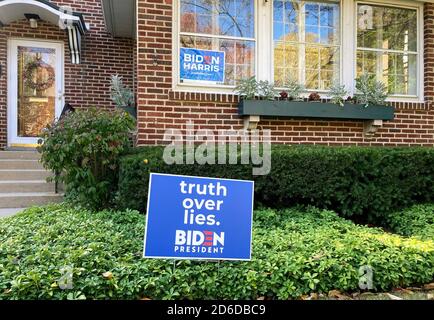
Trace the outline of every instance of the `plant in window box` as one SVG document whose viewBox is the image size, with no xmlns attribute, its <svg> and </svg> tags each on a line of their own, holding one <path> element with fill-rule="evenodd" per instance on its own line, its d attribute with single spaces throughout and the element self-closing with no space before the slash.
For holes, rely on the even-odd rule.
<svg viewBox="0 0 434 320">
<path fill-rule="evenodd" d="M 274 101 L 276 97 L 276 93 L 275 91 L 274 84 L 273 84 L 268 81 L 259 81 L 258 84 L 258 97 L 263 100 Z"/>
<path fill-rule="evenodd" d="M 118 75 L 113 75 L 111 78 L 111 84 L 110 88 L 111 94 L 111 98 L 112 100 L 118 108 L 122 109 L 128 113 L 137 120 L 137 110 L 135 104 L 134 94 L 130 88 L 126 86 L 123 82 L 123 77 Z"/>
<path fill-rule="evenodd" d="M 355 98 L 351 96 L 348 96 L 347 100 L 346 98 L 346 103 L 349 104 L 355 104 L 357 102 Z"/>
<path fill-rule="evenodd" d="M 266 81 L 259 82 L 254 78 L 242 80 L 236 89 L 241 97 L 239 105 L 239 115 L 251 117 L 254 116 L 260 116 L 304 118 L 348 119 L 363 120 L 394 120 L 394 108 L 381 105 L 372 105 L 367 111 L 363 105 L 353 104 L 347 104 L 346 108 L 340 107 L 345 100 L 346 93 L 344 87 L 336 87 L 333 99 L 333 102 L 327 102 L 321 103 L 321 96 L 315 92 L 310 94 L 308 102 L 304 101 L 293 101 L 290 97 L 296 97 L 300 95 L 301 90 L 299 86 L 291 93 L 285 90 L 280 95 L 280 99 L 275 99 L 276 97 L 273 85 Z M 369 100 L 379 102 L 382 95 L 382 89 L 380 85 L 376 85 L 373 92 L 370 93 Z"/>
<path fill-rule="evenodd" d="M 355 96 L 357 103 L 364 104 L 366 108 L 371 105 L 385 105 L 387 97 L 387 88 L 385 84 L 381 82 L 376 80 L 375 75 L 365 74 L 356 79 L 356 88 L 357 92 Z"/>
<path fill-rule="evenodd" d="M 310 102 L 319 102 L 321 101 L 321 97 L 317 92 L 313 92 L 309 95 L 308 100 Z"/>
<path fill-rule="evenodd" d="M 346 89 L 345 90 L 345 85 L 341 85 L 337 83 L 330 88 L 330 90 L 331 102 L 340 106 L 343 107 L 345 106 L 346 97 L 348 96 L 348 93 Z"/>
<path fill-rule="evenodd" d="M 235 88 L 235 92 L 239 95 L 242 100 L 255 100 L 258 90 L 258 83 L 255 77 L 250 77 L 252 78 L 244 79 L 240 80 L 237 87 Z"/>
<path fill-rule="evenodd" d="M 284 91 L 283 91 L 281 92 L 280 93 L 280 99 L 281 101 L 285 101 L 289 99 L 289 95 L 288 92 Z"/>
<path fill-rule="evenodd" d="M 304 86 L 301 85 L 296 81 L 292 79 L 289 79 L 285 85 L 286 89 L 287 87 L 289 100 L 300 101 L 302 100 L 301 96 L 302 94 L 305 90 Z"/>
<path fill-rule="evenodd" d="M 235 88 L 235 92 L 240 96 L 242 100 L 263 100 L 274 101 L 276 98 L 276 94 L 275 89 L 273 84 L 268 81 L 257 81 L 255 77 L 250 77 L 252 78 L 240 80 L 237 87 Z"/>
</svg>

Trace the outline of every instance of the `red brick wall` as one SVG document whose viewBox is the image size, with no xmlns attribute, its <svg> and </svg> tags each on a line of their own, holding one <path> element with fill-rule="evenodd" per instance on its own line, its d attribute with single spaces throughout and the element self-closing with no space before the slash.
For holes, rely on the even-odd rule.
<svg viewBox="0 0 434 320">
<path fill-rule="evenodd" d="M 237 97 L 231 95 L 180 93 L 172 92 L 172 13 L 173 7 L 172 0 L 138 0 L 138 64 L 137 69 L 139 117 L 138 143 L 142 145 L 163 143 L 163 135 L 166 129 L 172 128 L 183 129 L 187 121 L 191 120 L 202 129 L 231 129 L 238 130 L 243 128 L 243 121 L 237 114 Z M 354 145 L 373 145 L 406 146 L 415 145 L 434 146 L 434 110 L 432 106 L 434 99 L 434 4 L 426 4 L 425 13 L 425 67 L 426 77 L 425 82 L 426 104 L 399 104 L 395 121 L 386 122 L 373 139 L 364 137 L 363 121 L 326 121 L 307 119 L 263 118 L 259 127 L 272 130 L 272 138 L 276 143 L 295 144 Z M 154 57 L 157 53 L 158 65 L 154 66 Z"/>
<path fill-rule="evenodd" d="M 134 51 L 135 41 L 128 39 L 113 38 L 105 29 L 101 0 L 57 0 L 52 2 L 58 5 L 70 5 L 74 11 L 83 13 L 85 21 L 90 24 L 90 30 L 84 37 L 82 41 L 82 62 L 79 66 L 71 64 L 66 32 L 53 25 L 44 22 L 40 23 L 38 29 L 30 29 L 27 21 L 17 21 L 0 29 L 0 64 L 2 68 L 2 75 L 0 79 L 0 149 L 5 147 L 7 140 L 7 106 L 7 85 L 6 81 L 7 75 L 7 41 L 9 37 L 20 38 L 45 39 L 63 41 L 65 49 L 65 101 L 76 107 L 84 107 L 95 106 L 108 108 L 113 107 L 109 92 L 110 78 L 112 74 L 124 75 L 127 85 L 134 86 Z"/>
</svg>

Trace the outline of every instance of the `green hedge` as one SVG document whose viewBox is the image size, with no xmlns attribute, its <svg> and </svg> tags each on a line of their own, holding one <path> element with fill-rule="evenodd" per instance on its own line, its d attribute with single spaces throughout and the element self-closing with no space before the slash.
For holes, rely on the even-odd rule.
<svg viewBox="0 0 434 320">
<path fill-rule="evenodd" d="M 367 265 L 372 266 L 374 273 L 373 284 L 377 290 L 388 290 L 394 287 L 426 284 L 434 279 L 434 242 L 391 235 L 380 230 L 359 226 L 341 218 L 332 212 L 315 209 L 300 211 L 295 209 L 282 211 L 264 210 L 255 212 L 253 232 L 253 260 L 249 262 L 224 262 L 219 263 L 191 261 L 174 261 L 142 259 L 145 217 L 137 212 L 119 212 L 107 211 L 96 213 L 55 205 L 43 208 L 33 208 L 15 217 L 0 220 L 0 299 L 139 299 L 143 298 L 160 299 L 255 299 L 262 297 L 283 299 L 296 298 L 313 292 L 326 293 L 334 289 L 345 291 L 359 291 L 359 267 Z M 72 289 L 65 290 L 59 289 L 59 281 L 64 267 L 72 267 Z"/>
<path fill-rule="evenodd" d="M 383 220 L 385 215 L 396 210 L 413 204 L 431 202 L 434 198 L 434 148 L 369 148 L 351 147 L 345 148 L 309 147 L 296 147 L 274 146 L 272 150 L 272 167 L 270 175 L 253 177 L 251 165 L 177 165 L 169 166 L 164 163 L 162 155 L 164 149 L 160 147 L 149 147 L 136 150 L 133 154 L 121 159 L 118 201 L 120 208 L 130 208 L 145 212 L 146 206 L 149 172 L 255 180 L 256 202 L 272 208 L 283 208 L 295 205 L 312 205 L 320 208 L 336 210 L 341 215 L 375 222 Z"/>
</svg>

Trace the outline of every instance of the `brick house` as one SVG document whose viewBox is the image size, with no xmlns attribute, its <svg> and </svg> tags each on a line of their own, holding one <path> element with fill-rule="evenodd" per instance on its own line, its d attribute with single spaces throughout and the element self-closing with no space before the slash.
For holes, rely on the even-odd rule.
<svg viewBox="0 0 434 320">
<path fill-rule="evenodd" d="M 164 144 L 164 134 L 167 129 L 185 129 L 188 121 L 192 121 L 197 129 L 222 130 L 240 130 L 248 126 L 271 130 L 273 142 L 291 144 L 404 146 L 434 146 L 434 1 L 374 0 L 330 0 L 303 1 L 281 0 L 66 0 L 52 1 L 20 0 L 1 0 L 0 5 L 0 66 L 0 148 L 30 145 L 35 139 L 25 137 L 39 130 L 54 104 L 56 116 L 66 102 L 78 107 L 95 106 L 112 108 L 108 88 L 111 74 L 121 74 L 136 91 L 138 114 L 138 145 Z M 290 78 L 307 88 L 307 93 L 318 92 L 325 100 L 333 83 L 343 83 L 351 96 L 355 93 L 355 78 L 363 74 L 372 75 L 386 84 L 389 92 L 388 102 L 395 107 L 393 119 L 377 119 L 373 117 L 329 117 L 326 112 L 319 115 L 240 115 L 238 108 L 239 99 L 233 89 L 239 80 L 255 76 L 259 80 L 268 80 L 282 91 Z M 46 68 L 45 83 L 38 87 L 24 76 L 17 80 L 16 71 L 25 71 L 25 59 L 51 58 L 59 50 L 62 62 L 58 67 Z M 185 59 L 194 59 L 195 51 L 201 60 L 205 56 L 216 61 L 216 68 L 209 72 L 192 72 L 186 69 Z M 52 69 L 56 69 L 63 84 L 50 83 L 53 87 L 46 89 Z M 30 85 L 28 97 L 21 91 L 26 83 Z M 47 95 L 44 100 L 32 94 L 39 91 Z M 59 20 L 73 22 L 59 29 Z M 43 47 L 39 44 L 47 41 L 55 45 Z M 64 5 L 71 6 L 72 12 L 64 9 Z M 20 107 L 25 111 L 18 117 Z"/>
<path fill-rule="evenodd" d="M 113 108 L 109 93 L 110 79 L 111 75 L 116 74 L 122 75 L 129 86 L 135 86 L 135 0 L 114 1 L 108 0 L 58 0 L 54 1 L 34 0 L 1 0 L 0 5 L 0 149 L 7 147 L 25 147 L 32 146 L 38 141 L 34 137 L 47 122 L 60 115 L 66 102 L 75 107 L 84 107 L 95 106 L 105 108 Z M 26 70 L 32 73 L 30 62 L 39 60 L 44 64 L 42 73 L 47 87 L 34 88 L 35 81 L 29 84 L 25 77 Z M 119 26 L 106 21 L 104 15 L 110 16 L 117 12 L 121 15 L 133 15 L 130 20 Z M 54 72 L 54 80 L 48 76 Z"/>
</svg>

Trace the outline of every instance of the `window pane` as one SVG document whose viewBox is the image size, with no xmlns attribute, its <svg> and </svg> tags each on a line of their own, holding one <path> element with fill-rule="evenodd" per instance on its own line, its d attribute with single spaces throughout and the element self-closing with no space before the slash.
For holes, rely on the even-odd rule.
<svg viewBox="0 0 434 320">
<path fill-rule="evenodd" d="M 254 38 L 254 28 L 255 24 L 254 17 L 254 0 L 181 0 L 181 32 L 186 32 L 216 35 L 223 35 L 228 36 Z"/>
<path fill-rule="evenodd" d="M 274 1 L 274 40 L 289 41 L 298 41 L 299 37 L 298 16 L 299 18 L 299 4 L 287 0 L 283 1 Z"/>
<path fill-rule="evenodd" d="M 224 39 L 210 38 L 195 36 L 181 36 L 180 43 L 180 47 L 202 49 L 206 50 L 221 51 L 225 51 L 225 85 L 236 85 L 237 81 L 243 79 L 251 77 L 255 75 L 255 42 L 253 41 L 232 40 Z"/>
<path fill-rule="evenodd" d="M 286 44 L 283 42 L 276 42 L 275 46 L 274 55 L 274 59 L 276 67 L 275 70 L 275 81 L 276 85 L 280 86 L 284 86 L 286 82 L 290 79 L 298 79 L 298 68 L 299 50 L 297 46 L 290 44 Z"/>
<path fill-rule="evenodd" d="M 335 83 L 340 81 L 339 66 L 339 49 L 334 47 L 306 47 L 305 61 L 306 67 L 305 77 L 306 79 L 306 88 L 313 90 L 327 90 Z"/>
<path fill-rule="evenodd" d="M 358 76 L 367 73 L 376 76 L 378 80 L 383 82 L 388 86 L 389 94 L 406 95 L 417 95 L 417 54 L 389 53 L 358 50 L 357 55 L 357 70 Z"/>
<path fill-rule="evenodd" d="M 320 6 L 317 4 L 306 4 L 305 7 L 305 13 L 306 19 L 305 17 L 305 22 L 307 26 L 319 26 L 319 10 Z"/>
<path fill-rule="evenodd" d="M 390 50 L 410 51 L 417 52 L 417 11 L 413 9 L 409 9 L 393 7 L 386 7 L 362 4 L 358 6 L 358 31 L 357 33 L 358 47 L 363 48 L 381 49 Z"/>
<path fill-rule="evenodd" d="M 320 38 L 320 35 L 319 30 L 320 30 L 319 26 L 306 26 L 306 28 L 305 41 L 308 43 L 318 43 Z"/>
<path fill-rule="evenodd" d="M 274 78 L 276 85 L 283 86 L 286 81 L 291 78 L 306 86 L 306 88 L 314 90 L 327 90 L 336 81 L 340 81 L 340 64 L 339 60 L 340 44 L 340 23 L 339 2 L 309 1 L 278 0 L 274 2 L 273 8 L 274 28 Z"/>
</svg>

